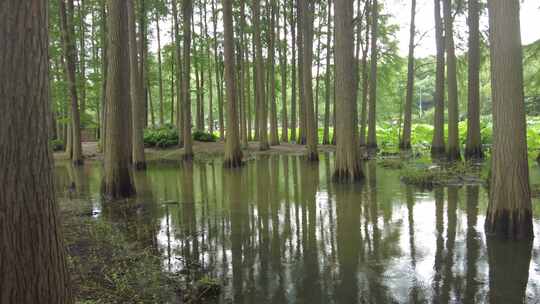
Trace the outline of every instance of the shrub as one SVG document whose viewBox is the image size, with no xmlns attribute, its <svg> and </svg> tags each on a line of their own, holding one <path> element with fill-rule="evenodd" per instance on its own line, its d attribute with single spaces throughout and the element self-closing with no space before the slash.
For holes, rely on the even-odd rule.
<svg viewBox="0 0 540 304">
<path fill-rule="evenodd" d="M 54 139 L 50 141 L 50 143 L 51 147 L 54 152 L 61 151 L 65 150 L 65 146 L 63 141 L 60 139 Z"/>
<path fill-rule="evenodd" d="M 178 145 L 178 133 L 177 129 L 172 126 L 166 126 L 161 128 L 155 129 L 145 129 L 144 134 L 144 143 L 146 147 L 151 147 L 166 148 Z"/>
<path fill-rule="evenodd" d="M 197 141 L 204 142 L 216 142 L 218 138 L 216 135 L 202 131 L 195 131 L 193 134 L 193 139 Z"/>
</svg>

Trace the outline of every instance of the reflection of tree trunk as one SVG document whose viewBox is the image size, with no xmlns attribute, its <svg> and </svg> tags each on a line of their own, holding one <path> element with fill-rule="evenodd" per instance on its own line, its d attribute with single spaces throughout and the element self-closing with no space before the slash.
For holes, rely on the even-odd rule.
<svg viewBox="0 0 540 304">
<path fill-rule="evenodd" d="M 444 236 L 443 237 L 444 230 L 444 220 L 443 216 L 444 212 L 444 188 L 437 188 L 434 190 L 435 202 L 436 234 L 436 250 L 434 260 L 434 276 L 432 286 L 434 290 L 434 298 L 440 299 L 441 295 L 441 287 L 442 273 L 441 269 L 443 264 Z"/>
<path fill-rule="evenodd" d="M 456 187 L 448 187 L 447 225 L 446 248 L 446 254 L 443 261 L 444 265 L 444 275 L 442 288 L 441 303 L 449 303 L 451 291 L 454 283 L 454 275 L 453 271 L 454 261 L 454 253 L 455 247 L 457 218 L 458 190 Z"/>
<path fill-rule="evenodd" d="M 489 265 L 489 301 L 494 304 L 519 303 L 523 303 L 526 298 L 526 291 L 529 278 L 529 270 L 533 243 L 532 239 L 520 241 L 506 241 L 490 237 L 486 239 Z"/>
<path fill-rule="evenodd" d="M 467 221 L 466 248 L 467 248 L 466 267 L 466 286 L 464 298 L 467 300 L 475 299 L 478 291 L 477 278 L 477 263 L 480 256 L 480 242 L 481 238 L 476 230 L 477 220 L 478 214 L 479 186 L 467 186 L 466 191 Z"/>
</svg>

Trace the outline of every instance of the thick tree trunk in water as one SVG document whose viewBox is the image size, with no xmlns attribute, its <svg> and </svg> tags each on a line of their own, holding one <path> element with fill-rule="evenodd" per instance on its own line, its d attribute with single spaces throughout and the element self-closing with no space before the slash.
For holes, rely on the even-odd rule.
<svg viewBox="0 0 540 304">
<path fill-rule="evenodd" d="M 3 168 L 0 172 L 0 251 L 0 303 L 32 304 L 37 303 L 73 303 L 69 286 L 70 282 L 62 233 L 56 201 L 52 170 L 53 166 L 48 140 L 48 134 L 50 127 L 48 32 L 48 1 L 38 0 L 27 1 L 5 0 L 0 3 L 0 74 L 0 156 Z"/>
<path fill-rule="evenodd" d="M 80 126 L 80 116 L 77 92 L 76 75 L 76 51 L 74 42 L 73 15 L 73 0 L 68 0 L 69 9 L 70 15 L 67 13 L 65 0 L 60 0 L 60 14 L 61 20 L 62 42 L 65 59 L 65 68 L 71 101 L 71 111 L 70 115 L 71 119 L 71 159 L 74 165 L 82 165 L 83 161 Z"/>
<path fill-rule="evenodd" d="M 357 181 L 363 178 L 358 140 L 357 110 L 356 97 L 357 94 L 356 77 L 351 77 L 355 72 L 354 63 L 353 4 L 353 0 L 337 0 L 335 3 L 335 13 L 336 41 L 335 47 L 336 77 L 336 101 L 337 123 L 335 132 L 339 133 L 337 138 L 336 157 L 334 180 L 340 182 L 346 182 Z"/>
<path fill-rule="evenodd" d="M 453 32 L 452 0 L 443 0 L 444 19 L 445 29 L 445 40 L 447 59 L 447 70 L 448 92 L 448 148 L 447 155 L 449 161 L 455 161 L 460 159 L 460 149 L 458 123 L 459 119 L 458 100 L 457 75 L 456 59 Z"/>
<path fill-rule="evenodd" d="M 268 67 L 270 76 L 268 80 L 269 82 L 269 88 L 270 116 L 270 146 L 279 145 L 278 129 L 277 122 L 277 108 L 276 101 L 275 68 L 275 33 L 276 5 L 275 0 L 270 0 L 270 23 L 269 34 L 268 57 Z"/>
<path fill-rule="evenodd" d="M 326 47 L 326 60 L 325 83 L 325 97 L 324 118 L 323 145 L 329 145 L 330 143 L 329 131 L 330 119 L 330 70 L 331 68 L 330 61 L 333 47 L 330 47 L 331 43 L 331 39 L 333 31 L 331 25 L 332 20 L 331 16 L 332 0 L 328 0 L 327 5 L 327 24 L 328 24 L 326 36 L 327 36 Z"/>
<path fill-rule="evenodd" d="M 414 51 L 415 45 L 415 26 L 416 4 L 416 0 L 412 0 L 411 5 L 410 37 L 409 45 L 408 62 L 407 83 L 406 94 L 406 98 L 404 112 L 404 118 L 403 133 L 400 144 L 400 150 L 407 151 L 411 149 L 411 137 L 412 115 L 412 105 L 414 94 L 414 79 L 415 75 L 414 71 L 415 67 Z"/>
<path fill-rule="evenodd" d="M 183 29 L 184 33 L 183 38 L 183 61 L 184 65 L 183 70 L 184 74 L 182 78 L 182 96 L 184 107 L 184 127 L 183 131 L 184 145 L 184 160 L 189 161 L 193 158 L 193 141 L 191 131 L 192 127 L 191 110 L 191 96 L 190 87 L 191 65 L 191 21 L 193 9 L 193 5 L 191 0 L 183 0 Z"/>
<path fill-rule="evenodd" d="M 230 168 L 242 166 L 242 152 L 240 147 L 238 121 L 237 98 L 237 93 L 234 64 L 234 38 L 233 29 L 232 0 L 223 0 L 224 37 L 225 65 L 226 96 L 227 98 L 227 132 L 225 148 L 224 166 Z"/>
<path fill-rule="evenodd" d="M 296 25 L 295 10 L 295 5 L 296 1 L 291 1 L 290 20 L 292 45 L 291 68 L 291 110 L 290 131 L 291 133 L 290 138 L 291 142 L 297 142 L 297 113 L 296 109 L 297 101 L 297 67 L 296 69 L 297 61 L 296 55 L 297 45 Z"/>
<path fill-rule="evenodd" d="M 478 0 L 468 0 L 469 16 L 468 20 L 469 26 L 469 51 L 468 55 L 469 59 L 468 68 L 468 102 L 467 137 L 465 153 L 466 159 L 482 159 L 483 155 L 480 128 L 480 44 L 479 17 L 480 9 Z"/>
<path fill-rule="evenodd" d="M 300 0 L 302 5 L 301 13 L 302 13 L 304 45 L 303 50 L 303 59 L 302 72 L 303 76 L 304 98 L 305 129 L 307 152 L 307 159 L 311 161 L 318 161 L 318 153 L 317 149 L 318 141 L 318 134 L 314 114 L 313 86 L 312 67 L 313 57 L 314 17 L 314 4 L 308 0 Z"/>
<path fill-rule="evenodd" d="M 367 149 L 369 154 L 372 155 L 376 153 L 378 149 L 376 135 L 376 114 L 377 92 L 377 72 L 378 50 L 377 44 L 378 36 L 378 17 L 379 15 L 378 0 L 373 0 L 371 9 L 372 13 L 372 22 L 371 45 L 371 73 L 369 91 L 369 104 L 368 127 Z"/>
<path fill-rule="evenodd" d="M 164 126 L 164 108 L 163 91 L 163 87 L 162 64 L 161 47 L 160 28 L 160 15 L 156 12 L 155 18 L 156 28 L 157 44 L 158 50 L 157 48 L 158 68 L 158 73 L 159 95 L 159 120 L 160 126 Z"/>
<path fill-rule="evenodd" d="M 434 119 L 434 130 L 431 151 L 432 157 L 439 157 L 445 154 L 444 123 L 444 102 L 445 94 L 444 90 L 445 86 L 445 49 L 444 28 L 441 16 L 441 7 L 440 5 L 442 0 L 434 0 L 434 15 L 435 21 L 436 43 L 437 54 L 436 57 L 436 69 L 435 92 L 434 98 L 435 102 Z"/>
<path fill-rule="evenodd" d="M 137 45 L 136 37 L 135 6 L 134 0 L 127 0 L 129 35 L 129 51 L 130 73 L 131 106 L 132 112 L 132 143 L 133 145 L 132 158 L 133 165 L 136 170 L 142 170 L 146 168 L 146 164 L 144 151 L 143 128 L 142 121 L 140 118 L 143 111 L 144 101 L 142 97 L 140 84 L 140 74 L 138 62 Z"/>
<path fill-rule="evenodd" d="M 135 195 L 135 188 L 129 170 L 129 166 L 131 155 L 131 147 L 129 147 L 129 138 L 131 122 L 129 118 L 130 104 L 130 78 L 128 26 L 127 5 L 127 0 L 108 0 L 108 54 L 107 105 L 106 147 L 104 158 L 104 173 L 102 187 L 102 194 L 111 199 L 119 199 Z"/>
<path fill-rule="evenodd" d="M 360 139 L 359 143 L 361 147 L 366 147 L 366 129 L 368 109 L 367 110 L 368 102 L 369 78 L 368 74 L 367 57 L 369 48 L 370 24 L 371 26 L 370 17 L 371 9 L 370 0 L 367 0 L 365 10 L 366 25 L 365 32 L 365 44 L 363 49 L 362 60 L 362 104 L 361 108 L 360 129 Z"/>
<path fill-rule="evenodd" d="M 492 87 L 493 105 L 493 140 L 492 161 L 490 185 L 490 198 L 486 220 L 486 233 L 495 235 L 502 238 L 519 239 L 529 239 L 533 237 L 531 195 L 530 191 L 526 133 L 526 118 L 524 101 L 522 55 L 519 14 L 519 0 L 489 0 L 488 5 L 489 13 Z"/>
<path fill-rule="evenodd" d="M 266 100 L 264 67 L 262 51 L 261 33 L 260 16 L 260 0 L 253 0 L 253 14 L 254 36 L 256 54 L 256 75 L 257 89 L 258 93 L 257 96 L 259 108 L 259 138 L 260 144 L 259 149 L 262 151 L 269 149 L 267 125 L 267 104 Z"/>
</svg>

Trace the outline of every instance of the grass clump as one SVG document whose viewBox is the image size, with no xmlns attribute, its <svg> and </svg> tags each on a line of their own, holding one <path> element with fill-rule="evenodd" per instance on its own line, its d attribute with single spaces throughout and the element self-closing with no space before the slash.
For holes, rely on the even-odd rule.
<svg viewBox="0 0 540 304">
<path fill-rule="evenodd" d="M 216 135 L 202 131 L 195 131 L 193 134 L 193 138 L 195 141 L 204 142 L 215 142 L 219 139 L 218 138 Z"/>
<path fill-rule="evenodd" d="M 389 169 L 396 170 L 400 170 L 404 168 L 405 166 L 404 161 L 398 158 L 386 158 L 378 161 L 378 164 L 383 167 Z"/>
<path fill-rule="evenodd" d="M 424 164 L 416 164 L 405 166 L 401 171 L 401 180 L 406 184 L 417 186 L 421 188 L 430 189 L 436 186 L 475 184 L 483 184 L 486 182 L 482 177 L 482 169 L 467 162 L 456 162 L 458 163 L 427 166 Z"/>
</svg>

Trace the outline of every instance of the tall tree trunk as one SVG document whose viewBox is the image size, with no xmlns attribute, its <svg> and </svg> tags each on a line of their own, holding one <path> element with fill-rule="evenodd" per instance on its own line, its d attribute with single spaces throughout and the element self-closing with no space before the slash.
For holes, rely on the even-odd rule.
<svg viewBox="0 0 540 304">
<path fill-rule="evenodd" d="M 286 60 L 287 52 L 287 40 L 288 36 L 287 29 L 287 5 L 283 5 L 283 23 L 282 27 L 284 33 L 283 40 L 279 39 L 281 45 L 279 48 L 279 56 L 281 77 L 281 95 L 282 99 L 281 122 L 282 132 L 281 141 L 285 142 L 289 142 L 288 125 L 287 98 L 287 58 Z M 279 14 L 278 16 L 278 22 L 279 24 Z M 279 35 L 277 35 L 281 38 L 279 33 Z"/>
<path fill-rule="evenodd" d="M 519 239 L 529 239 L 533 238 L 532 212 L 527 151 L 526 126 L 526 119 L 523 88 L 523 74 L 519 11 L 519 0 L 514 0 L 488 0 L 490 35 L 491 65 L 493 108 L 493 140 L 492 161 L 490 185 L 490 198 L 486 220 L 486 233 L 495 235 L 502 238 Z"/>
<path fill-rule="evenodd" d="M 351 77 L 355 72 L 354 63 L 353 4 L 353 0 L 335 0 L 335 16 L 336 38 L 335 50 L 336 54 L 335 58 L 336 62 L 336 100 L 337 124 L 335 132 L 337 132 L 336 160 L 335 167 L 334 180 L 341 182 L 346 182 L 357 181 L 363 178 L 358 140 L 357 110 L 356 95 L 357 94 L 356 77 Z"/>
<path fill-rule="evenodd" d="M 276 33 L 275 35 L 276 15 L 276 5 L 275 0 L 269 0 L 270 10 L 270 23 L 269 34 L 268 57 L 269 80 L 269 88 L 270 116 L 270 145 L 279 145 L 278 129 L 277 122 L 276 88 L 275 73 L 275 41 Z"/>
<path fill-rule="evenodd" d="M 232 0 L 223 0 L 224 39 L 225 63 L 225 77 L 226 85 L 227 107 L 227 134 L 225 148 L 225 153 L 224 166 L 230 168 L 242 166 L 242 152 L 240 147 L 238 121 L 237 98 L 236 84 L 234 64 L 234 38 L 233 29 Z"/>
<path fill-rule="evenodd" d="M 327 30 L 326 34 L 327 38 L 326 43 L 326 59 L 325 82 L 325 95 L 324 122 L 323 141 L 323 145 L 329 145 L 330 143 L 329 131 L 330 121 L 330 74 L 331 66 L 330 62 L 333 46 L 331 48 L 331 39 L 333 31 L 331 26 L 332 20 L 331 16 L 332 0 L 328 0 L 327 5 Z"/>
<path fill-rule="evenodd" d="M 82 165 L 83 161 L 80 126 L 80 117 L 77 90 L 76 77 L 76 50 L 74 42 L 73 13 L 73 0 L 68 0 L 69 14 L 67 12 L 65 0 L 60 0 L 60 9 L 61 27 L 62 35 L 61 35 L 65 61 L 65 69 L 67 77 L 71 101 L 71 110 L 70 114 L 71 118 L 71 150 L 71 159 L 74 165 Z"/>
<path fill-rule="evenodd" d="M 128 35 L 129 45 L 130 78 L 131 104 L 132 113 L 131 117 L 132 123 L 132 142 L 133 146 L 132 153 L 133 160 L 132 158 L 133 165 L 136 170 L 142 170 L 146 168 L 146 164 L 144 150 L 143 127 L 142 122 L 140 118 L 143 111 L 144 101 L 141 92 L 140 74 L 138 62 L 138 56 L 136 36 L 135 7 L 134 0 L 127 0 L 127 9 L 129 33 Z"/>
<path fill-rule="evenodd" d="M 106 107 L 107 104 L 106 99 L 107 69 L 108 71 L 107 44 L 107 23 L 106 4 L 106 0 L 100 0 L 101 28 L 100 36 L 101 42 L 101 72 L 102 76 L 101 81 L 101 90 L 100 94 L 101 112 L 100 132 L 99 145 L 99 149 L 103 152 L 105 151 L 106 123 L 106 118 L 107 114 Z"/>
<path fill-rule="evenodd" d="M 299 144 L 304 145 L 306 144 L 306 130 L 305 107 L 305 90 L 303 78 L 304 76 L 303 68 L 304 64 L 304 24 L 304 16 L 302 4 L 302 0 L 292 0 L 297 2 L 297 36 L 298 58 L 297 65 L 298 63 L 298 80 L 299 86 L 298 115 L 299 120 L 298 141 Z"/>
<path fill-rule="evenodd" d="M 191 97 L 190 86 L 191 64 L 191 23 L 193 8 L 192 0 L 184 0 L 182 9 L 183 9 L 183 64 L 184 64 L 183 69 L 184 74 L 182 78 L 182 96 L 184 107 L 184 128 L 183 132 L 184 142 L 184 160 L 189 161 L 193 158 L 193 141 L 191 131 L 192 126 L 191 111 Z"/>
<path fill-rule="evenodd" d="M 368 99 L 369 81 L 367 60 L 368 52 L 370 45 L 370 31 L 371 21 L 370 17 L 371 11 L 371 1 L 367 0 L 365 6 L 365 16 L 366 20 L 365 35 L 364 39 L 365 39 L 364 47 L 362 51 L 362 100 L 360 124 L 360 139 L 359 143 L 361 147 L 366 147 L 366 129 L 368 106 Z"/>
<path fill-rule="evenodd" d="M 129 118 L 130 104 L 130 76 L 128 27 L 127 0 L 107 0 L 108 10 L 108 54 L 107 103 L 106 147 L 104 158 L 104 173 L 102 185 L 102 193 L 110 199 L 119 199 L 135 195 L 135 188 L 129 170 L 129 165 L 131 157 L 131 150 L 129 136 L 131 122 Z"/>
<path fill-rule="evenodd" d="M 0 139 L 0 156 L 3 168 L 0 172 L 0 232 L 0 303 L 74 303 L 70 290 L 70 283 L 59 213 L 57 208 L 52 170 L 53 166 L 48 140 L 50 125 L 48 30 L 48 1 L 38 0 L 27 1 L 5 0 L 0 3 L 0 59 Z"/>
<path fill-rule="evenodd" d="M 161 127 L 164 126 L 164 109 L 163 90 L 163 86 L 162 63 L 162 56 L 160 26 L 160 17 L 158 12 L 156 12 L 155 19 L 156 28 L 157 44 L 158 50 L 157 48 L 158 66 L 158 74 L 159 96 L 159 122 Z"/>
<path fill-rule="evenodd" d="M 213 101 L 213 78 L 211 70 L 212 66 L 210 55 L 210 47 L 208 30 L 207 15 L 207 0 L 203 0 L 203 5 L 204 9 L 203 10 L 204 13 L 203 18 L 204 23 L 203 24 L 204 28 L 205 48 L 208 66 L 208 90 L 209 94 L 208 105 L 208 127 L 209 133 L 213 134 L 214 130 Z"/>
<path fill-rule="evenodd" d="M 253 13 L 254 35 L 256 54 L 256 78 L 258 95 L 257 93 L 259 109 L 259 138 L 260 144 L 259 149 L 262 151 L 269 149 L 267 125 L 267 102 L 266 102 L 264 66 L 262 50 L 260 17 L 260 0 L 253 0 Z"/>
<path fill-rule="evenodd" d="M 378 40 L 378 25 L 379 21 L 378 19 L 379 13 L 378 0 L 373 0 L 371 9 L 372 15 L 371 49 L 371 67 L 369 91 L 369 104 L 368 127 L 367 149 L 369 154 L 372 155 L 376 153 L 378 148 L 376 134 L 376 114 L 377 92 L 377 72 L 378 50 L 377 42 Z"/>
<path fill-rule="evenodd" d="M 480 128 L 480 41 L 479 21 L 480 7 L 479 0 L 468 0 L 469 16 L 468 20 L 469 26 L 469 51 L 468 55 L 469 59 L 468 66 L 468 104 L 467 137 L 465 155 L 466 159 L 482 159 L 483 155 Z"/>
<path fill-rule="evenodd" d="M 145 0 L 140 0 L 139 5 L 139 11 L 138 15 L 139 19 L 139 54 L 140 58 L 139 63 L 140 79 L 142 91 L 144 102 L 144 109 L 142 114 L 140 118 L 142 121 L 144 127 L 148 127 L 148 121 L 150 101 L 150 95 L 148 77 L 148 72 L 147 57 L 148 51 L 147 26 L 147 12 L 145 4 Z M 155 126 L 154 122 L 152 126 Z"/>
<path fill-rule="evenodd" d="M 182 86 L 182 74 L 181 55 L 182 57 L 180 42 L 180 32 L 179 27 L 180 27 L 178 15 L 178 0 L 172 0 L 172 8 L 174 28 L 175 57 L 176 67 L 175 71 L 177 80 L 176 86 L 177 96 L 177 118 L 176 118 L 179 137 L 179 147 L 183 147 L 183 133 L 184 123 L 183 106 L 181 84 Z"/>
<path fill-rule="evenodd" d="M 220 74 L 221 63 L 219 59 L 218 48 L 217 25 L 218 11 L 216 7 L 216 0 L 211 0 L 212 8 L 213 33 L 214 41 L 213 45 L 214 49 L 215 69 L 216 85 L 218 101 L 218 121 L 220 132 L 220 139 L 223 140 L 225 135 L 225 130 L 223 114 L 223 94 L 222 83 L 221 79 Z"/>
<path fill-rule="evenodd" d="M 460 159 L 460 149 L 458 123 L 459 119 L 458 100 L 457 75 L 456 59 L 453 32 L 452 0 L 443 0 L 444 21 L 445 27 L 445 39 L 447 59 L 447 71 L 448 93 L 448 148 L 447 155 L 449 161 L 455 161 Z"/>
<path fill-rule="evenodd" d="M 176 59 L 175 52 L 171 50 L 170 52 L 171 56 L 170 73 L 170 101 L 171 105 L 170 110 L 170 124 L 173 125 L 175 124 L 175 95 L 176 97 L 175 86 L 176 82 L 177 82 L 175 73 L 176 69 Z M 171 24 L 171 42 L 172 44 L 175 40 L 174 23 L 174 20 Z"/>
<path fill-rule="evenodd" d="M 85 61 L 86 54 L 86 50 L 85 41 L 86 37 L 85 34 L 86 30 L 85 17 L 86 19 L 85 0 L 80 0 L 78 5 L 79 23 L 79 47 L 80 45 L 79 54 L 79 66 L 80 76 L 79 80 L 80 86 L 80 112 L 83 117 L 86 112 L 86 59 Z"/>
<path fill-rule="evenodd" d="M 303 76 L 304 98 L 305 127 L 307 152 L 307 159 L 311 161 L 318 161 L 318 153 L 317 149 L 318 141 L 318 134 L 314 114 L 313 86 L 312 65 L 313 60 L 314 14 L 314 4 L 308 0 L 300 0 L 302 5 L 301 13 L 302 12 L 304 47 L 303 48 L 303 59 L 302 72 Z"/>
<path fill-rule="evenodd" d="M 239 100 L 240 102 L 240 129 L 241 147 L 248 148 L 247 119 L 246 106 L 249 105 L 249 98 L 245 95 L 249 94 L 249 90 L 246 90 L 246 84 L 249 84 L 249 78 L 246 82 L 246 73 L 249 68 L 248 63 L 248 56 L 246 51 L 245 34 L 245 27 L 246 29 L 245 21 L 246 17 L 245 12 L 245 0 L 240 0 L 240 18 L 239 22 L 240 40 L 240 46 L 238 51 L 238 55 L 240 59 L 240 80 L 239 78 L 240 96 Z"/>
<path fill-rule="evenodd" d="M 434 119 L 434 130 L 431 151 L 432 157 L 439 157 L 445 154 L 444 123 L 445 74 L 445 48 L 444 27 L 441 15 L 441 0 L 434 0 L 434 11 L 436 39 L 436 47 L 437 51 L 436 60 L 436 69 L 435 92 L 434 98 L 435 102 Z"/>
<path fill-rule="evenodd" d="M 297 13 L 297 8 L 295 11 L 295 6 L 296 0 L 291 1 L 290 18 L 291 33 L 292 45 L 291 68 L 291 110 L 290 131 L 291 133 L 290 138 L 291 142 L 297 142 L 297 113 L 296 109 L 297 101 L 297 74 L 296 70 L 297 58 L 296 54 L 297 46 L 296 24 L 297 20 L 295 17 Z"/>
<path fill-rule="evenodd" d="M 320 76 L 320 64 L 321 42 L 321 38 L 319 33 L 317 36 L 316 58 L 315 59 L 316 63 L 315 82 L 315 86 L 314 111 L 314 115 L 315 127 L 318 135 L 319 110 L 319 98 Z M 319 21 L 318 24 L 317 28 L 321 28 L 321 21 Z"/>
<path fill-rule="evenodd" d="M 415 59 L 414 60 L 415 37 L 415 26 L 416 4 L 416 0 L 412 0 L 411 3 L 410 36 L 409 46 L 408 61 L 407 84 L 406 93 L 406 98 L 404 110 L 404 117 L 403 134 L 401 138 L 400 146 L 400 150 L 407 151 L 411 149 L 411 138 L 412 116 L 412 103 L 414 95 Z"/>
</svg>

